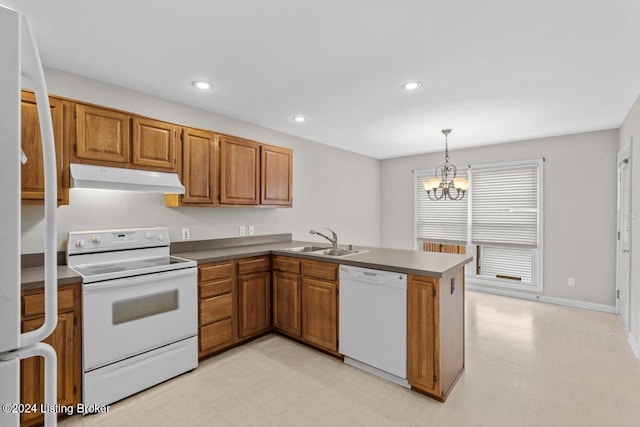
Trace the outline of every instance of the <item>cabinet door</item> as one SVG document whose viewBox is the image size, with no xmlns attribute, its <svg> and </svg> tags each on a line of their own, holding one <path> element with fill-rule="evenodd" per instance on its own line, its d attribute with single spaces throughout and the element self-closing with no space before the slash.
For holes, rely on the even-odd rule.
<svg viewBox="0 0 640 427">
<path fill-rule="evenodd" d="M 80 368 L 80 361 L 77 357 L 79 346 L 76 340 L 77 335 L 75 317 L 75 312 L 67 312 L 58 314 L 58 324 L 52 334 L 44 341 L 52 346 L 57 354 L 57 374 L 58 378 L 57 391 L 57 400 L 60 405 L 75 406 L 79 401 L 79 386 L 76 382 L 76 373 Z M 35 404 L 39 407 L 44 401 L 44 361 L 39 357 L 21 360 L 21 403 Z M 21 414 L 21 422 L 22 426 L 42 423 L 43 416 L 38 413 Z M 33 331 L 43 324 L 45 318 L 35 318 L 22 322 L 22 332 Z"/>
<path fill-rule="evenodd" d="M 91 160 L 95 163 L 107 162 L 106 164 L 114 163 L 129 164 L 129 118 L 128 114 L 113 110 L 80 104 L 76 104 L 76 136 L 75 155 L 76 159 Z"/>
<path fill-rule="evenodd" d="M 212 133 L 185 128 L 182 133 L 183 169 L 182 177 L 185 188 L 185 193 L 182 198 L 182 204 L 206 204 L 211 205 L 215 204 L 215 183 L 214 179 L 215 151 L 214 137 Z"/>
<path fill-rule="evenodd" d="M 337 351 L 338 346 L 337 339 L 337 284 L 335 283 L 303 277 L 302 282 L 302 337 L 308 341 L 331 351 Z"/>
<path fill-rule="evenodd" d="M 21 142 L 22 148 L 27 158 L 27 162 L 22 165 L 21 173 L 22 201 L 44 201 L 44 175 L 40 123 L 34 94 L 27 92 L 22 92 L 21 107 Z M 55 143 L 58 203 L 67 203 L 68 197 L 68 188 L 63 187 L 63 176 L 65 156 L 63 148 L 64 144 L 63 137 L 63 101 L 56 98 L 49 98 Z"/>
<path fill-rule="evenodd" d="M 270 297 L 271 293 L 270 282 L 270 272 L 266 271 L 258 273 L 244 275 L 240 275 L 238 280 L 239 304 L 239 337 L 242 338 L 259 333 L 270 328 L 271 324 L 270 308 Z"/>
<path fill-rule="evenodd" d="M 275 271 L 273 275 L 273 326 L 285 332 L 297 336 L 301 336 L 301 314 L 300 310 L 301 294 L 301 279 L 299 275 L 280 271 Z"/>
<path fill-rule="evenodd" d="M 173 124 L 145 118 L 137 117 L 132 118 L 132 136 L 133 164 L 145 167 L 159 168 L 172 172 L 176 171 L 176 128 Z"/>
<path fill-rule="evenodd" d="M 292 202 L 292 151 L 284 148 L 269 146 L 261 146 L 261 195 L 260 200 L 261 204 L 270 205 L 291 206 Z"/>
<path fill-rule="evenodd" d="M 410 276 L 408 283 L 408 366 L 408 379 L 409 383 L 423 390 L 437 395 L 439 390 L 437 371 L 438 362 L 437 358 L 438 350 L 437 332 L 438 322 L 438 308 L 436 296 L 437 291 L 435 282 L 426 278 L 417 280 Z"/>
<path fill-rule="evenodd" d="M 220 136 L 220 204 L 249 205 L 257 205 L 259 202 L 259 171 L 260 148 L 259 144 L 251 141 L 225 136 Z"/>
</svg>

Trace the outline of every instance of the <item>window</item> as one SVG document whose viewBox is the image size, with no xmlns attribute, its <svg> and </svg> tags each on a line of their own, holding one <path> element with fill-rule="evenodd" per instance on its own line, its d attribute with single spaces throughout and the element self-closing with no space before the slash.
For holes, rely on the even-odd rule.
<svg viewBox="0 0 640 427">
<path fill-rule="evenodd" d="M 421 183 L 432 175 L 433 171 L 416 171 L 415 176 L 416 197 L 415 206 L 416 238 L 418 242 L 430 241 L 467 244 L 470 254 L 474 255 L 474 266 L 465 270 L 469 283 L 542 291 L 542 160 L 534 161 L 472 166 L 469 170 L 470 191 L 462 201 L 432 201 L 427 198 Z"/>
<path fill-rule="evenodd" d="M 468 237 L 467 224 L 468 208 L 466 195 L 462 200 L 433 201 L 429 199 L 422 183 L 434 177 L 434 171 L 415 171 L 416 217 L 416 234 L 418 241 L 457 244 L 466 244 Z M 467 170 L 459 170 L 456 177 L 468 179 Z"/>
</svg>

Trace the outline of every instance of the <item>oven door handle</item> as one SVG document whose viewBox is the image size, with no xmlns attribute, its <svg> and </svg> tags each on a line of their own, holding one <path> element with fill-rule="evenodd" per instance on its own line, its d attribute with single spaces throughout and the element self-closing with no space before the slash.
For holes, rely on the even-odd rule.
<svg viewBox="0 0 640 427">
<path fill-rule="evenodd" d="M 181 269 L 155 273 L 118 279 L 86 284 L 83 284 L 83 293 L 89 293 L 96 292 L 107 289 L 111 290 L 124 287 L 128 287 L 136 285 L 143 285 L 149 283 L 155 283 L 160 278 L 164 278 L 168 277 L 173 278 L 177 278 L 190 275 L 197 275 L 197 268 L 187 268 L 185 269 Z"/>
</svg>

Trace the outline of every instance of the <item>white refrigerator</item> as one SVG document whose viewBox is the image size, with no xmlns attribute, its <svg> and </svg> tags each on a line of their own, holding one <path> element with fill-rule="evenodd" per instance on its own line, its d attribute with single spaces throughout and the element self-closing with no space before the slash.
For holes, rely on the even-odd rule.
<svg viewBox="0 0 640 427">
<path fill-rule="evenodd" d="M 33 36 L 25 18 L 20 13 L 0 5 L 0 237 L 0 426 L 5 427 L 19 426 L 20 412 L 26 410 L 20 400 L 20 359 L 41 356 L 45 361 L 45 405 L 45 427 L 56 426 L 56 354 L 52 347 L 41 342 L 49 336 L 57 324 L 56 241 L 55 219 L 57 198 L 55 149 L 51 116 L 42 66 Z M 21 295 L 21 162 L 29 161 L 21 150 L 21 115 L 20 94 L 22 87 L 35 90 L 41 131 L 45 180 L 45 230 L 44 243 L 45 265 L 45 323 L 37 330 L 22 334 L 20 329 L 21 313 L 20 307 Z"/>
</svg>

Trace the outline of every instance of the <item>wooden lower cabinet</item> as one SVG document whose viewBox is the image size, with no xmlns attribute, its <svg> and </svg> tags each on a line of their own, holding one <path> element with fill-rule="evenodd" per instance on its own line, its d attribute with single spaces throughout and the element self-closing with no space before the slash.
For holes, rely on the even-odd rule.
<svg viewBox="0 0 640 427">
<path fill-rule="evenodd" d="M 302 337 L 309 342 L 331 351 L 337 351 L 338 347 L 337 328 L 338 304 L 337 293 L 337 283 L 306 277 L 302 277 L 302 290 L 301 294 L 302 300 L 301 306 L 302 316 Z"/>
<path fill-rule="evenodd" d="M 265 332 L 271 328 L 271 287 L 270 256 L 246 259 L 238 261 L 238 315 L 239 321 L 238 338 L 245 338 Z"/>
<path fill-rule="evenodd" d="M 464 277 L 463 268 L 459 270 L 440 278 L 412 275 L 408 277 L 407 295 L 408 381 L 412 387 L 443 402 L 455 383 L 464 370 Z"/>
<path fill-rule="evenodd" d="M 55 349 L 57 356 L 57 400 L 60 405 L 75 407 L 81 401 L 81 360 L 80 351 L 81 347 L 80 306 L 80 284 L 62 286 L 58 293 L 59 308 L 58 323 L 54 331 L 44 342 L 49 344 Z M 36 404 L 38 408 L 44 400 L 44 361 L 39 357 L 21 360 L 21 402 L 27 404 Z M 44 304 L 43 289 L 27 291 L 23 292 L 22 310 L 23 314 L 22 325 L 22 331 L 27 332 L 39 328 L 44 322 L 43 311 Z M 21 426 L 42 425 L 44 416 L 38 413 L 21 414 Z"/>
<path fill-rule="evenodd" d="M 231 345 L 234 340 L 234 292 L 233 261 L 228 261 L 199 265 L 198 272 L 198 290 L 199 300 L 198 304 L 199 332 L 199 358 L 203 357 Z"/>
<path fill-rule="evenodd" d="M 273 263 L 273 296 L 274 300 L 273 315 L 273 322 L 274 328 L 283 333 L 322 349 L 337 354 L 338 346 L 338 264 L 281 256 L 275 256 Z"/>
<path fill-rule="evenodd" d="M 199 355 L 200 359 L 230 347 L 267 331 L 271 328 L 271 267 L 270 256 L 261 256 L 203 264 L 198 267 L 199 307 Z"/>
<path fill-rule="evenodd" d="M 299 337 L 301 336 L 301 278 L 299 274 L 280 271 L 274 271 L 273 276 L 273 326 L 277 329 L 292 335 Z"/>
</svg>

